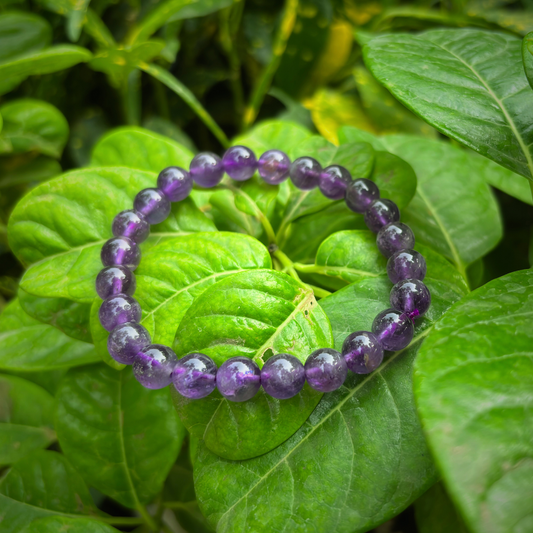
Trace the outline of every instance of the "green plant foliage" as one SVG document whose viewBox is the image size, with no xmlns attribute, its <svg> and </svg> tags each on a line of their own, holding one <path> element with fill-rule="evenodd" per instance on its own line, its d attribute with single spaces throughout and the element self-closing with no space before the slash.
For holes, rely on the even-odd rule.
<svg viewBox="0 0 533 533">
<path fill-rule="evenodd" d="M 59 531 L 67 531 L 70 533 L 87 533 L 89 530 L 92 533 L 115 533 L 119 531 L 112 527 L 94 520 L 85 518 L 74 518 L 58 516 L 51 516 L 38 519 L 31 523 L 27 533 L 56 533 Z"/>
<path fill-rule="evenodd" d="M 45 19 L 31 13 L 15 12 L 8 12 L 0 15 L 0 62 L 4 62 L 10 58 L 25 53 L 40 50 L 50 45 L 52 38 L 52 34 L 51 27 Z"/>
<path fill-rule="evenodd" d="M 522 50 L 524 69 L 529 82 L 533 89 L 533 31 L 524 37 L 522 46 Z"/>
</svg>

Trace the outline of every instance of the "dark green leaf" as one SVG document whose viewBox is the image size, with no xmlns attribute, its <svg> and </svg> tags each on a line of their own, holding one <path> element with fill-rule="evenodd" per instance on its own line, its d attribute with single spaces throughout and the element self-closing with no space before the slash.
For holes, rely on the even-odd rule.
<svg viewBox="0 0 533 533">
<path fill-rule="evenodd" d="M 0 159 L 0 189 L 24 185 L 30 185 L 36 182 L 43 181 L 58 175 L 62 172 L 60 164 L 55 160 L 46 156 L 38 155 L 35 157 L 30 154 L 22 154 L 10 157 L 4 157 Z"/>
<path fill-rule="evenodd" d="M 51 42 L 52 36 L 52 32 L 50 26 L 46 20 L 32 13 L 12 12 L 0 14 L 0 62 L 2 63 L 7 61 L 15 56 L 30 52 L 37 51 L 48 46 Z"/>
<path fill-rule="evenodd" d="M 267 359 L 278 353 L 289 353 L 304 361 L 314 347 L 331 346 L 332 341 L 330 325 L 323 311 L 317 304 L 312 291 L 303 288 L 285 274 L 269 270 L 242 272 L 227 278 L 208 289 L 196 299 L 185 315 L 176 333 L 175 350 L 179 357 L 194 352 L 206 353 L 219 365 L 231 357 L 242 356 L 252 358 L 261 367 Z M 302 392 L 291 400 L 279 401 L 265 394 L 262 388 L 252 400 L 242 403 L 228 402 L 217 391 L 204 400 L 188 400 L 177 393 L 173 394 L 180 415 L 192 435 L 204 438 L 206 446 L 220 456 L 230 459 L 245 459 L 268 452 L 292 435 L 304 422 L 319 401 L 321 395 L 306 386 Z"/>
<path fill-rule="evenodd" d="M 468 525 L 475 532 L 530 531 L 533 525 L 532 507 L 533 447 L 530 429 L 533 423 L 533 350 L 531 321 L 533 314 L 533 270 L 523 270 L 491 281 L 454 306 L 437 325 L 422 349 L 416 362 L 414 382 L 417 405 L 429 444 L 439 466 L 450 495 L 459 506 Z"/>
<path fill-rule="evenodd" d="M 190 137 L 172 121 L 158 116 L 152 115 L 142 122 L 143 128 L 173 140 L 177 143 L 194 153 L 199 152 Z"/>
<path fill-rule="evenodd" d="M 94 520 L 86 518 L 72 518 L 60 516 L 51 516 L 38 519 L 31 523 L 27 533 L 56 533 L 60 532 L 71 533 L 118 533 L 118 530 L 112 527 Z"/>
<path fill-rule="evenodd" d="M 533 88 L 533 31 L 524 37 L 522 47 L 522 51 L 523 61 L 525 73 L 528 79 L 531 88 Z"/>
<path fill-rule="evenodd" d="M 68 370 L 67 366 L 56 370 L 38 371 L 17 371 L 9 370 L 9 374 L 20 377 L 37 385 L 53 395 L 55 395 L 57 391 L 60 382 Z"/>
<path fill-rule="evenodd" d="M 76 42 L 79 38 L 86 18 L 90 0 L 83 0 L 79 1 L 71 1 L 72 8 L 67 15 L 67 35 L 72 42 Z"/>
</svg>

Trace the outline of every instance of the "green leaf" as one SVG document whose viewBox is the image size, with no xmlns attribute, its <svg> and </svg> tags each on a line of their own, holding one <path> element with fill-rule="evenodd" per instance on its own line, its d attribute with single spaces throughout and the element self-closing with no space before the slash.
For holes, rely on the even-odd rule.
<svg viewBox="0 0 533 533">
<path fill-rule="evenodd" d="M 370 41 L 364 48 L 365 62 L 374 75 L 395 97 L 441 132 L 515 172 L 533 180 L 533 130 L 530 126 L 533 121 L 533 94 L 524 74 L 519 39 L 508 34 L 468 29 L 454 30 L 431 30 L 418 35 L 398 34 L 382 36 Z"/>
<path fill-rule="evenodd" d="M 154 133 L 160 134 L 166 138 L 170 138 L 182 146 L 188 149 L 193 153 L 199 152 L 198 150 L 189 136 L 171 120 L 156 115 L 152 115 L 143 120 L 142 124 L 144 128 Z"/>
<path fill-rule="evenodd" d="M 2 531 L 6 533 L 21 533 L 26 531 L 31 522 L 40 518 L 52 515 L 69 516 L 96 515 L 97 511 L 87 487 L 78 473 L 71 465 L 64 456 L 56 452 L 40 450 L 23 459 L 11 467 L 7 474 L 0 483 L 0 512 L 2 516 Z"/>
<path fill-rule="evenodd" d="M 201 442 L 194 462 L 195 490 L 203 513 L 219 533 L 237 532 L 247 528 L 252 531 L 283 530 L 289 523 L 291 532 L 308 532 L 310 517 L 316 531 L 336 531 L 365 532 L 399 513 L 436 481 L 437 474 L 429 454 L 415 410 L 412 388 L 412 366 L 416 353 L 436 321 L 451 304 L 464 294 L 464 287 L 450 285 L 449 281 L 459 274 L 442 258 L 436 266 L 429 260 L 426 281 L 432 293 L 433 305 L 426 317 L 417 322 L 414 341 L 409 348 L 389 355 L 378 370 L 366 376 L 350 374 L 342 389 L 325 395 L 305 424 L 291 437 L 271 452 L 247 461 L 229 461 L 216 456 Z M 355 283 L 322 300 L 320 304 L 331 320 L 336 348 L 340 349 L 346 335 L 358 329 L 369 330 L 375 313 L 387 307 L 391 285 L 384 275 Z"/>
<path fill-rule="evenodd" d="M 522 54 L 525 73 L 532 89 L 533 87 L 533 31 L 524 37 L 522 47 Z"/>
<path fill-rule="evenodd" d="M 52 36 L 52 31 L 50 26 L 46 20 L 32 13 L 12 12 L 8 12 L 0 15 L 0 63 L 3 63 L 18 55 L 43 49 L 51 44 Z"/>
<path fill-rule="evenodd" d="M 42 388 L 28 381 L 14 376 L 0 375 L 0 465 L 7 465 L 11 464 L 39 449 L 48 447 L 56 438 L 53 428 L 53 397 Z"/>
<path fill-rule="evenodd" d="M 177 331 L 174 346 L 178 358 L 193 352 L 204 353 L 212 357 L 218 366 L 231 357 L 244 356 L 253 359 L 260 367 L 272 356 L 278 353 L 291 353 L 303 362 L 315 347 L 325 347 L 333 345 L 330 324 L 325 314 L 317 304 L 312 291 L 303 288 L 285 274 L 269 270 L 258 270 L 236 274 L 213 285 L 194 301 L 183 318 Z M 293 399 L 280 401 L 269 396 L 261 389 L 253 399 L 244 403 L 234 403 L 224 399 L 217 391 L 202 400 L 189 400 L 173 391 L 173 398 L 181 418 L 193 436 L 203 438 L 207 447 L 220 456 L 233 460 L 250 458 L 270 451 L 288 438 L 303 424 L 318 402 L 321 395 L 307 386 Z"/>
<path fill-rule="evenodd" d="M 56 533 L 60 532 L 73 533 L 104 533 L 117 533 L 118 530 L 108 525 L 86 518 L 73 518 L 57 516 L 51 516 L 38 519 L 31 523 L 27 533 Z"/>
<path fill-rule="evenodd" d="M 67 16 L 67 23 L 66 28 L 68 37 L 72 42 L 76 42 L 79 38 L 87 15 L 87 11 L 91 0 L 72 1 L 72 7 Z"/>
<path fill-rule="evenodd" d="M 130 370 L 118 372 L 104 365 L 98 365 L 69 371 L 58 392 L 55 424 L 61 449 L 88 483 L 103 493 L 127 507 L 136 508 L 150 501 L 162 489 L 164 480 L 177 457 L 185 432 L 172 406 L 168 388 L 159 390 L 148 390 L 138 383 Z"/>
<path fill-rule="evenodd" d="M 531 439 L 533 390 L 533 362 L 531 318 L 533 314 L 533 271 L 525 269 L 494 280 L 478 289 L 456 305 L 440 320 L 421 351 L 416 363 L 414 380 L 417 405 L 428 441 L 444 479 L 449 494 L 458 505 L 467 524 L 473 532 L 530 531 L 533 525 L 531 506 L 533 495 L 533 443 Z"/>
<path fill-rule="evenodd" d="M 54 327 L 40 322 L 26 314 L 22 309 L 18 300 L 14 300 L 5 307 L 0 318 L 0 368 L 4 370 L 27 371 L 50 370 L 87 364 L 98 360 L 98 356 L 91 344 L 72 339 Z"/>
<path fill-rule="evenodd" d="M 55 160 L 46 156 L 39 155 L 35 157 L 30 154 L 22 154 L 10 157 L 4 157 L 0 159 L 0 189 L 19 186 L 30 185 L 36 182 L 43 181 L 58 175 L 62 172 L 60 164 Z"/>
<path fill-rule="evenodd" d="M 68 139 L 69 131 L 68 123 L 62 113 L 55 107 L 41 100 L 25 99 L 19 99 L 8 102 L 0 107 L 0 111 L 4 121 L 4 126 L 0 138 L 0 142 L 5 146 L 0 153 L 21 153 L 35 151 L 56 158 L 60 158 L 64 147 Z"/>
</svg>

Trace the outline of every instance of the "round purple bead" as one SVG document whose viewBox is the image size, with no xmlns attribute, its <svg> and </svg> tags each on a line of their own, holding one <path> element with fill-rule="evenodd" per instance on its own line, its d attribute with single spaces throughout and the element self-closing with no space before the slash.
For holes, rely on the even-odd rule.
<svg viewBox="0 0 533 533">
<path fill-rule="evenodd" d="M 169 215 L 171 207 L 170 202 L 166 195 L 160 190 L 156 188 L 148 188 L 139 192 L 134 199 L 134 209 L 143 214 L 150 225 L 157 224 L 165 220 Z"/>
<path fill-rule="evenodd" d="M 392 289 L 390 295 L 390 303 L 392 307 L 408 314 L 411 319 L 424 315 L 430 307 L 431 301 L 431 296 L 428 288 L 423 282 L 415 279 L 409 279 L 398 282 Z"/>
<path fill-rule="evenodd" d="M 383 311 L 377 315 L 372 324 L 372 331 L 380 341 L 385 350 L 396 351 L 407 347 L 410 343 L 414 334 L 414 329 L 413 322 L 406 313 L 391 308 Z"/>
<path fill-rule="evenodd" d="M 216 154 L 208 152 L 203 152 L 196 155 L 191 162 L 190 167 L 190 172 L 194 181 L 203 188 L 211 188 L 217 185 L 223 177 L 224 169 L 221 159 Z"/>
<path fill-rule="evenodd" d="M 133 365 L 133 373 L 136 379 L 145 387 L 149 389 L 160 389 L 169 385 L 172 381 L 172 373 L 177 362 L 177 358 L 174 352 L 168 347 L 158 344 L 151 344 L 140 351 L 135 358 Z"/>
<path fill-rule="evenodd" d="M 347 366 L 345 361 L 341 354 L 333 349 L 323 348 L 315 351 L 309 356 L 305 364 L 306 380 L 313 389 L 323 392 L 329 392 L 337 389 L 343 385 L 347 375 Z"/>
<path fill-rule="evenodd" d="M 113 295 L 122 294 L 133 295 L 136 289 L 136 279 L 134 274 L 128 269 L 122 266 L 110 266 L 112 267 L 107 267 L 100 271 L 96 279 L 96 290 L 98 295 L 104 300 Z"/>
<path fill-rule="evenodd" d="M 217 387 L 221 394 L 227 399 L 234 402 L 242 402 L 250 399 L 256 394 L 260 387 L 261 383 L 260 376 L 261 372 L 257 364 L 251 359 L 239 356 L 231 358 L 224 362 L 220 367 L 217 374 Z"/>
<path fill-rule="evenodd" d="M 411 249 L 415 246 L 415 238 L 413 232 L 406 224 L 399 222 L 395 222 L 383 227 L 378 233 L 376 242 L 379 250 L 387 259 L 400 250 Z"/>
<path fill-rule="evenodd" d="M 344 198 L 348 184 L 352 181 L 351 175 L 347 169 L 339 165 L 332 165 L 325 168 L 321 173 L 319 187 L 323 195 L 330 199 L 337 200 Z"/>
<path fill-rule="evenodd" d="M 142 315 L 141 307 L 138 302 L 133 298 L 125 294 L 117 294 L 109 297 L 101 304 L 99 311 L 99 317 L 101 325 L 108 331 L 112 331 L 118 325 L 128 322 L 140 322 Z"/>
<path fill-rule="evenodd" d="M 367 374 L 375 370 L 382 362 L 384 353 L 383 348 L 379 340 L 373 333 L 365 331 L 358 331 L 347 336 L 343 344 L 342 353 L 348 367 L 353 372 L 359 374 Z"/>
<path fill-rule="evenodd" d="M 183 396 L 190 399 L 200 399 L 205 397 L 212 393 L 216 386 L 217 367 L 211 358 L 206 355 L 199 353 L 191 353 L 180 359 L 174 368 L 172 380 L 177 391 Z"/>
<path fill-rule="evenodd" d="M 257 169 L 257 161 L 255 155 L 252 150 L 244 146 L 237 145 L 229 148 L 225 153 L 222 159 L 224 170 L 231 178 L 237 181 L 244 181 L 250 179 Z"/>
<path fill-rule="evenodd" d="M 171 202 L 176 202 L 181 201 L 188 197 L 192 189 L 193 183 L 191 175 L 184 169 L 180 167 L 169 167 L 160 172 L 157 182 L 158 188 L 164 193 Z"/>
<path fill-rule="evenodd" d="M 304 190 L 310 190 L 318 186 L 320 181 L 320 176 L 322 171 L 321 164 L 313 158 L 305 156 L 297 159 L 291 164 L 289 174 L 294 185 L 298 188 Z"/>
<path fill-rule="evenodd" d="M 425 277 L 427 268 L 425 259 L 419 252 L 412 250 L 401 250 L 392 255 L 389 259 L 387 265 L 387 271 L 390 281 L 395 284 L 404 279 L 417 279 L 422 281 Z"/>
<path fill-rule="evenodd" d="M 289 171 L 291 163 L 289 157 L 282 151 L 273 149 L 263 153 L 259 159 L 258 164 L 258 170 L 259 174 L 266 183 L 273 185 L 279 184 L 286 180 L 289 176 Z"/>
<path fill-rule="evenodd" d="M 378 199 L 380 195 L 378 186 L 370 180 L 362 178 L 360 178 L 350 182 L 347 187 L 345 198 L 347 206 L 353 211 L 357 213 L 364 213 L 369 207 L 374 200 Z"/>
<path fill-rule="evenodd" d="M 113 359 L 122 364 L 133 364 L 135 358 L 139 352 L 151 343 L 150 335 L 144 327 L 136 323 L 131 322 L 119 325 L 112 331 L 108 338 L 107 345 L 109 353 Z"/>
<path fill-rule="evenodd" d="M 109 240 L 104 244 L 101 250 L 101 261 L 104 266 L 116 266 L 120 265 L 132 271 L 136 269 L 140 262 L 141 254 L 139 247 L 130 239 L 126 237 L 117 237 Z"/>
<path fill-rule="evenodd" d="M 267 360 L 261 371 L 261 384 L 266 393 L 275 398 L 280 399 L 290 399 L 301 391 L 305 383 L 305 372 L 303 364 L 294 356 L 287 354 L 278 354 Z"/>
<path fill-rule="evenodd" d="M 377 199 L 372 202 L 369 207 L 364 216 L 365 223 L 369 229 L 375 233 L 379 232 L 380 229 L 390 223 L 400 221 L 400 212 L 396 204 L 390 200 L 386 199 Z"/>
<path fill-rule="evenodd" d="M 128 237 L 137 244 L 146 240 L 150 232 L 150 226 L 149 224 L 142 214 L 132 210 L 125 210 L 115 216 L 112 225 L 112 232 L 115 237 Z"/>
</svg>

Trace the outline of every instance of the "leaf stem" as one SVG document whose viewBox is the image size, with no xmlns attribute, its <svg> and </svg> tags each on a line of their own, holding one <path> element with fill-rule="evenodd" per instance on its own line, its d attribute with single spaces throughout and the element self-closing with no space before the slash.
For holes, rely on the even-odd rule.
<svg viewBox="0 0 533 533">
<path fill-rule="evenodd" d="M 158 528 L 157 527 L 156 523 L 152 516 L 148 513 L 145 507 L 139 504 L 136 508 L 137 512 L 140 514 L 142 518 L 144 523 L 155 533 L 156 533 Z"/>
</svg>

